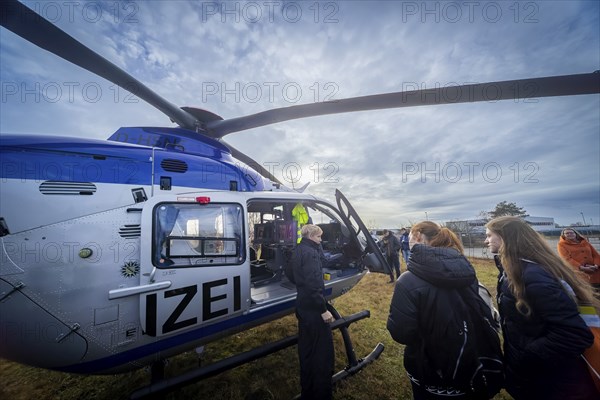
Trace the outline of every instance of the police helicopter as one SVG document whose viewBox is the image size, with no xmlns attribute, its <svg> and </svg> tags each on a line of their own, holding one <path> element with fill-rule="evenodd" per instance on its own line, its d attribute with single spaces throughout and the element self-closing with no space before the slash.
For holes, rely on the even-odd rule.
<svg viewBox="0 0 600 400">
<path fill-rule="evenodd" d="M 122 127 L 105 141 L 71 137 L 1 134 L 0 269 L 0 357 L 41 368 L 85 374 L 113 374 L 152 365 L 153 383 L 133 394 L 133 398 L 163 393 L 294 344 L 293 336 L 210 366 L 202 367 L 174 379 L 163 379 L 163 359 L 294 312 L 296 290 L 285 274 L 288 256 L 299 240 L 298 229 L 307 222 L 317 223 L 323 230 L 325 296 L 330 300 L 349 292 L 369 271 L 388 274 L 391 270 L 369 232 L 345 196 L 336 190 L 336 205 L 285 186 L 257 162 L 222 140 L 228 134 L 294 119 L 349 112 L 441 104 L 488 101 L 487 90 L 493 86 L 497 100 L 600 93 L 600 73 L 592 73 L 465 85 L 442 90 L 454 90 L 454 96 L 423 96 L 420 90 L 382 94 L 287 107 L 229 119 L 198 108 L 174 106 L 125 72 L 16 0 L 2 3 L 1 25 L 24 39 L 127 90 L 164 113 L 179 127 Z M 332 378 L 336 380 L 353 374 L 380 356 L 384 346 L 379 343 L 367 357 L 356 359 L 346 326 L 368 316 L 368 310 L 344 318 L 332 308 L 337 319 L 331 328 L 341 329 L 350 365 Z M 429 95 L 442 89 L 427 89 Z"/>
</svg>

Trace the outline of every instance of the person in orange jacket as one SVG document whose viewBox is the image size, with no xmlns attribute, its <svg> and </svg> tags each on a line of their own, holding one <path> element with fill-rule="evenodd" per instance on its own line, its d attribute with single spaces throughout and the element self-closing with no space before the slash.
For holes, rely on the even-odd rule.
<svg viewBox="0 0 600 400">
<path fill-rule="evenodd" d="M 600 255 L 584 236 L 572 228 L 565 228 L 562 232 L 557 246 L 559 255 L 575 269 L 584 272 L 587 276 L 590 282 L 596 289 L 600 289 Z"/>
</svg>

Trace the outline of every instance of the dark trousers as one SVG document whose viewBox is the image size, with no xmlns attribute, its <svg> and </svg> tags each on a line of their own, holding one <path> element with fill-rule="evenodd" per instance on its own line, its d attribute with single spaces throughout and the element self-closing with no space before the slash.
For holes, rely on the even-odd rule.
<svg viewBox="0 0 600 400">
<path fill-rule="evenodd" d="M 332 399 L 332 378 L 334 366 L 334 351 L 332 334 L 330 326 L 323 321 L 319 312 L 296 309 L 296 314 L 298 321 L 298 352 L 300 367 L 301 399 L 306 400 L 328 400 Z"/>
<path fill-rule="evenodd" d="M 401 273 L 399 256 L 397 252 L 395 252 L 391 255 L 388 255 L 387 258 L 388 263 L 393 269 L 393 271 L 391 271 L 390 275 L 392 282 L 394 279 L 394 270 L 396 273 L 396 279 L 399 278 Z"/>
<path fill-rule="evenodd" d="M 540 367 L 533 371 L 528 371 L 528 375 L 525 381 L 521 375 L 516 379 L 511 376 L 513 374 L 507 374 L 506 389 L 509 394 L 516 400 L 597 400 L 599 396 L 586 363 L 583 358 L 579 357 L 563 360 L 560 365 L 551 364 L 545 367 Z"/>
</svg>

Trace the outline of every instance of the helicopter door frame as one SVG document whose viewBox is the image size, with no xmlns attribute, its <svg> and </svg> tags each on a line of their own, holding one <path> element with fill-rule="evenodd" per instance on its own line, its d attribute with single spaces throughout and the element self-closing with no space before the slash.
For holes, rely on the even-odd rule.
<svg viewBox="0 0 600 400">
<path fill-rule="evenodd" d="M 359 242 L 358 238 L 358 234 L 362 232 L 365 238 L 367 245 L 365 249 L 365 257 L 364 261 L 371 272 L 375 272 L 387 274 L 391 274 L 391 268 L 387 262 L 380 249 L 372 238 L 368 229 L 362 221 L 353 207 L 344 195 L 337 188 L 335 194 L 336 200 L 340 214 L 344 222 L 350 230 L 354 233 L 353 240 Z M 359 229 L 355 230 L 355 224 Z M 354 220 L 354 225 L 351 221 Z"/>
<path fill-rule="evenodd" d="M 213 201 L 206 197 L 159 196 L 148 201 L 142 212 L 141 273 L 141 286 L 149 289 L 140 293 L 140 320 L 144 333 L 149 336 L 158 337 L 200 328 L 246 312 L 249 306 L 249 275 L 247 251 L 246 210 L 239 197 L 219 196 L 219 202 Z"/>
</svg>

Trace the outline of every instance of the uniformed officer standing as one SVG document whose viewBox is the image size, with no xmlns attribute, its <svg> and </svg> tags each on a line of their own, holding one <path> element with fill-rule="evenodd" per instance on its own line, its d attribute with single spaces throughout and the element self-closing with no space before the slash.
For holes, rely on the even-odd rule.
<svg viewBox="0 0 600 400">
<path fill-rule="evenodd" d="M 321 258 L 322 250 L 320 245 L 322 232 L 321 228 L 315 225 L 308 224 L 301 227 L 302 239 L 299 245 L 295 248 L 292 259 L 294 280 L 297 288 L 296 314 L 298 321 L 298 352 L 300 364 L 301 380 L 301 398 L 305 400 L 325 400 L 332 399 L 332 379 L 334 364 L 334 351 L 332 333 L 329 324 L 334 321 L 334 317 L 327 309 L 327 303 L 323 295 L 324 285 Z"/>
</svg>

